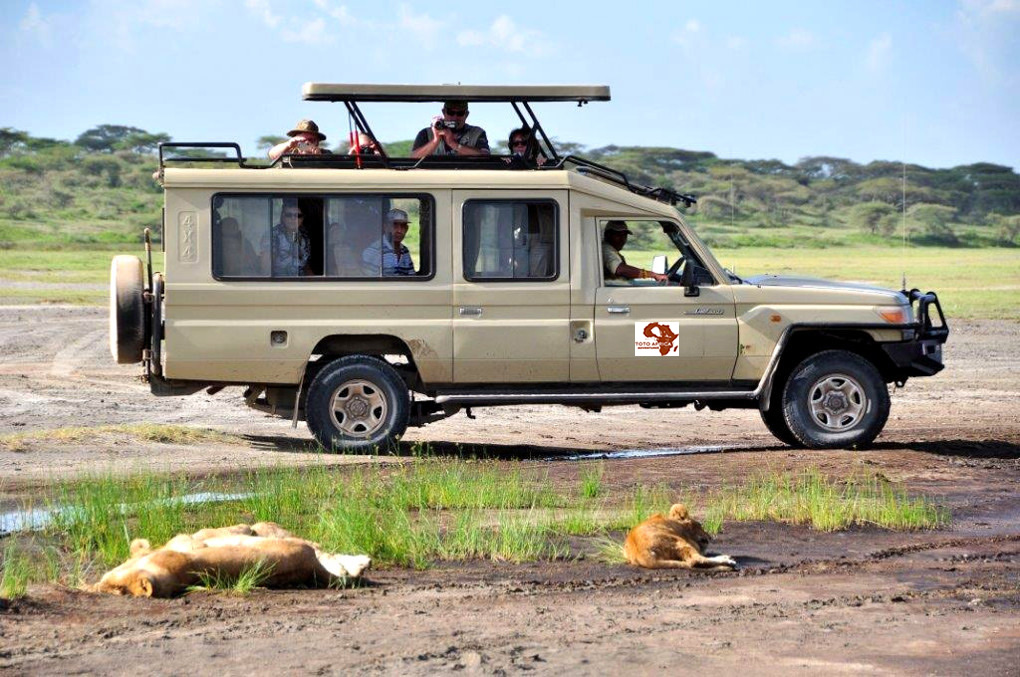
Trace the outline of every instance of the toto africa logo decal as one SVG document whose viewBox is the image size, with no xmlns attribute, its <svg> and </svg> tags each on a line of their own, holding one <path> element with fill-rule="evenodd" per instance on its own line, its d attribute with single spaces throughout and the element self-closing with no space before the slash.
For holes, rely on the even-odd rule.
<svg viewBox="0 0 1020 677">
<path fill-rule="evenodd" d="M 679 322 L 652 322 L 648 323 L 635 323 L 634 329 L 635 337 L 635 356 L 678 356 L 678 348 Z"/>
</svg>

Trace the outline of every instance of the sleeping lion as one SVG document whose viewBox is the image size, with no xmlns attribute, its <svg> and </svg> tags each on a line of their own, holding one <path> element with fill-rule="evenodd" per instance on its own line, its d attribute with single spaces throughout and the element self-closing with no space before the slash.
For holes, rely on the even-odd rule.
<svg viewBox="0 0 1020 677">
<path fill-rule="evenodd" d="M 295 536 L 275 523 L 261 522 L 253 525 L 243 524 L 177 535 L 160 548 L 154 550 L 147 539 L 136 539 L 131 542 L 129 559 L 104 575 L 98 583 L 90 587 L 91 591 L 149 597 L 171 597 L 200 582 L 201 573 L 234 579 L 247 569 L 260 565 L 267 567 L 266 587 L 305 586 L 324 586 L 358 577 L 371 565 L 368 556 L 353 556 L 323 553 L 317 544 Z"/>
<path fill-rule="evenodd" d="M 691 518 L 685 505 L 673 504 L 667 518 L 660 514 L 655 514 L 629 531 L 624 546 L 625 555 L 630 564 L 646 568 L 690 568 L 735 569 L 738 563 L 730 557 L 725 555 L 710 557 L 703 555 L 711 538 L 697 521 Z"/>
</svg>

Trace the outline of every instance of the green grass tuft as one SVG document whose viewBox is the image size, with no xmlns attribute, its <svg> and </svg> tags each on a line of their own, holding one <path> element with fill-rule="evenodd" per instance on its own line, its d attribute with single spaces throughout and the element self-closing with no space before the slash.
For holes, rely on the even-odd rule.
<svg viewBox="0 0 1020 677">
<path fill-rule="evenodd" d="M 242 596 L 250 594 L 253 590 L 263 585 L 272 574 L 274 565 L 263 560 L 258 560 L 254 564 L 244 567 L 236 577 L 230 576 L 220 571 L 198 573 L 199 584 L 188 587 L 188 592 L 205 591 L 218 591 Z"/>
</svg>

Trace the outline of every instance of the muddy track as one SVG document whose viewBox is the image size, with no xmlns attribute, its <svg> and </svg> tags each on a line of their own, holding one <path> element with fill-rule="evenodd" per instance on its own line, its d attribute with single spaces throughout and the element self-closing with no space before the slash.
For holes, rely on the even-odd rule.
<svg viewBox="0 0 1020 677">
<path fill-rule="evenodd" d="M 710 550 L 734 556 L 742 567 L 736 573 L 650 572 L 598 561 L 591 551 L 582 559 L 515 565 L 487 562 L 437 565 L 425 571 L 386 569 L 371 571 L 366 585 L 346 590 L 260 591 L 246 598 L 197 594 L 174 600 L 140 600 L 95 596 L 57 586 L 37 586 L 25 600 L 0 604 L 0 669 L 22 674 L 80 672 L 178 674 L 185 672 L 249 675 L 253 672 L 427 674 L 450 670 L 477 674 L 718 671 L 750 673 L 1019 674 L 1020 637 L 1020 360 L 1016 356 L 1020 325 L 1010 322 L 953 322 L 944 373 L 895 391 L 889 424 L 872 449 L 819 452 L 786 448 L 769 436 L 755 411 L 702 412 L 621 407 L 590 415 L 555 405 L 476 410 L 477 420 L 455 417 L 409 433 L 400 459 L 315 455 L 306 428 L 246 410 L 237 389 L 182 398 L 152 398 L 133 367 L 113 365 L 108 355 L 104 308 L 4 307 L 0 309 L 0 433 L 38 431 L 69 426 L 150 422 L 212 427 L 240 436 L 238 444 L 130 444 L 100 437 L 81 444 L 38 443 L 19 453 L 0 451 L 0 504 L 86 470 L 166 469 L 200 476 L 225 475 L 264 464 L 413 462 L 411 444 L 428 441 L 440 457 L 486 456 L 510 467 L 537 469 L 559 486 L 576 486 L 581 468 L 599 454 L 608 495 L 625 495 L 637 486 L 668 486 L 680 494 L 712 490 L 760 472 L 794 472 L 810 468 L 834 477 L 877 476 L 904 491 L 928 496 L 952 511 L 952 526 L 935 532 L 901 533 L 866 527 L 831 533 L 776 523 L 726 523 Z M 672 455 L 616 455 L 616 451 L 665 451 Z"/>
</svg>

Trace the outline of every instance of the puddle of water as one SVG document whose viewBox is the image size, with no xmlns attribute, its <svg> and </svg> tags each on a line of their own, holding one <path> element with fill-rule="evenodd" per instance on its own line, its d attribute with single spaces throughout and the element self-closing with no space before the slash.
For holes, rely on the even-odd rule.
<svg viewBox="0 0 1020 677">
<path fill-rule="evenodd" d="M 0 513 L 0 537 L 16 532 L 38 531 L 46 528 L 58 518 L 75 518 L 76 509 L 72 506 L 59 506 L 52 508 L 44 508 L 12 511 Z M 238 500 L 250 497 L 251 493 L 228 493 L 200 492 L 174 498 L 161 500 L 139 505 L 120 505 L 116 508 L 123 514 L 134 512 L 141 507 L 167 505 L 177 503 L 188 505 Z"/>
<path fill-rule="evenodd" d="M 578 454 L 569 456 L 551 457 L 544 460 L 567 460 L 571 461 L 601 459 L 624 459 L 645 458 L 666 456 L 687 455 L 714 453 L 723 453 L 742 450 L 753 447 L 741 447 L 717 445 L 704 445 L 673 448 L 667 448 L 632 450 L 627 450 L 611 452 L 595 452 Z"/>
</svg>

